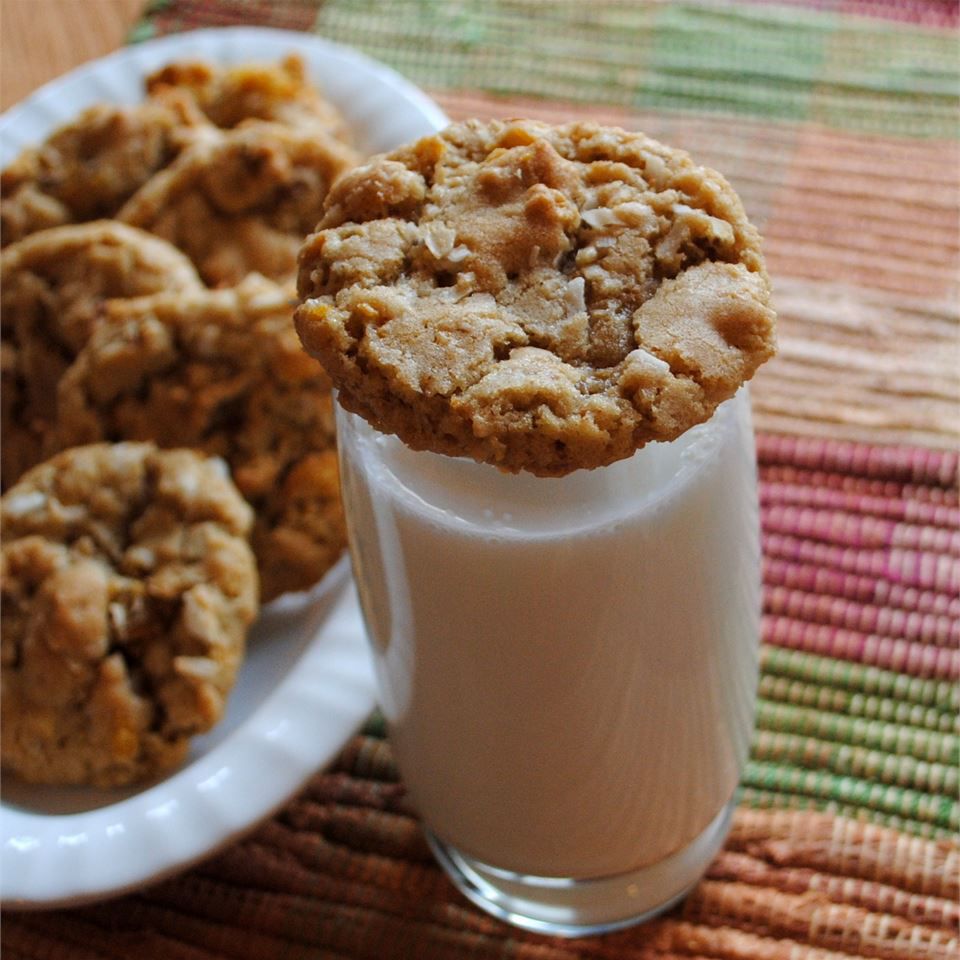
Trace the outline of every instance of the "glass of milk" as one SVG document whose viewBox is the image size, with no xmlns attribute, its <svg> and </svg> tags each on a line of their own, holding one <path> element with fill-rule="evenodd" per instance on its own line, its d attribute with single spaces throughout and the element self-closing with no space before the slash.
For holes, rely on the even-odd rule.
<svg viewBox="0 0 960 960">
<path fill-rule="evenodd" d="M 755 455 L 746 387 L 708 420 L 670 443 L 650 443 L 626 461 L 557 479 L 507 474 L 473 461 L 415 451 L 338 407 L 339 449 L 355 579 L 375 656 L 381 704 L 403 777 L 437 857 L 461 891 L 486 910 L 521 927 L 558 935 L 590 935 L 637 923 L 673 905 L 696 883 L 724 840 L 751 736 L 758 665 L 760 558 Z"/>
</svg>

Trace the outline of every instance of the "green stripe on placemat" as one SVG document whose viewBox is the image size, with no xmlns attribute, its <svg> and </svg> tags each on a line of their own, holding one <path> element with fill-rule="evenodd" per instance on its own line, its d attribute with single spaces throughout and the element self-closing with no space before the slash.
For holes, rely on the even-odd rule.
<svg viewBox="0 0 960 960">
<path fill-rule="evenodd" d="M 759 761 L 811 766 L 840 775 L 851 775 L 890 786 L 910 787 L 949 797 L 955 796 L 958 789 L 958 771 L 956 766 L 920 760 L 910 756 L 892 755 L 881 750 L 875 750 L 760 728 L 753 746 L 753 756 Z"/>
<path fill-rule="evenodd" d="M 954 734 L 934 731 L 904 724 L 893 724 L 844 714 L 794 706 L 788 703 L 780 703 L 761 698 L 757 707 L 757 723 L 760 728 L 862 749 L 880 751 L 887 756 L 893 755 L 906 756 L 915 760 L 950 765 L 955 774 L 960 761 L 960 738 Z"/>
<path fill-rule="evenodd" d="M 930 709 L 943 714 L 955 728 L 957 721 L 957 712 L 960 705 L 960 691 L 954 683 L 910 676 L 894 671 L 856 664 L 828 657 L 815 656 L 795 651 L 767 647 L 764 651 L 762 662 L 764 674 L 813 684 L 820 687 L 827 686 L 849 692 L 849 702 L 853 703 L 856 696 L 875 699 L 878 703 L 886 699 L 895 704 L 908 704 Z"/>
<path fill-rule="evenodd" d="M 327 0 L 318 11 L 314 30 L 327 37 L 356 47 L 392 65 L 417 83 L 433 89 L 473 89 L 501 95 L 522 95 L 643 109 L 717 111 L 782 120 L 809 121 L 855 131 L 918 137 L 957 136 L 958 61 L 953 33 L 778 4 L 747 5 L 561 0 L 492 0 L 482 3 L 451 3 L 441 0 Z"/>
<path fill-rule="evenodd" d="M 957 831 L 872 809 L 865 814 L 863 805 L 853 802 L 844 802 L 828 797 L 783 792 L 782 783 L 777 789 L 767 789 L 760 787 L 744 786 L 739 790 L 738 799 L 743 807 L 759 810 L 787 810 L 828 812 L 835 815 L 861 821 L 865 820 L 878 825 L 931 840 L 952 840 L 956 838 Z"/>
<path fill-rule="evenodd" d="M 363 51 L 391 65 L 419 85 L 436 91 L 466 90 L 613 106 L 628 109 L 715 112 L 775 120 L 806 121 L 851 131 L 921 138 L 957 137 L 960 70 L 953 31 L 779 3 L 665 3 L 652 0 L 473 0 L 455 3 L 442 0 L 223 0 L 217 4 L 156 0 L 129 36 L 133 41 L 199 26 L 251 23 L 313 31 Z"/>
<path fill-rule="evenodd" d="M 955 836 L 960 828 L 960 807 L 958 803 L 958 688 L 955 682 L 920 678 L 828 657 L 814 656 L 766 645 L 763 650 L 756 733 L 750 761 L 744 776 L 741 802 L 754 806 L 828 810 L 839 814 L 858 817 L 928 837 Z"/>
</svg>

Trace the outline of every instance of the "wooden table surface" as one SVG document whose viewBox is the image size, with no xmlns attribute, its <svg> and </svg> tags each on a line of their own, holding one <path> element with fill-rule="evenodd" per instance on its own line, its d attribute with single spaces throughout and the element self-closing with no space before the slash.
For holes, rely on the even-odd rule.
<svg viewBox="0 0 960 960">
<path fill-rule="evenodd" d="M 119 47 L 144 6 L 144 0 L 0 0 L 0 110 L 6 110 L 42 84 L 87 60 L 101 56 Z"/>
</svg>

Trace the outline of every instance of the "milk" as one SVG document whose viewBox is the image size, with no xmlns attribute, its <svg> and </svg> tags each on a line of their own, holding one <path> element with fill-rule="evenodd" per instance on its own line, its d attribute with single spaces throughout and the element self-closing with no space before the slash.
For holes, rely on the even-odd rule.
<svg viewBox="0 0 960 960">
<path fill-rule="evenodd" d="M 558 479 L 503 474 L 491 466 L 411 450 L 350 414 L 338 411 L 343 491 L 349 519 L 355 576 L 375 654 L 382 705 L 405 784 L 430 831 L 461 854 L 499 869 L 542 877 L 605 878 L 661 863 L 702 836 L 730 801 L 747 755 L 752 726 L 759 634 L 759 541 L 754 452 L 747 393 L 743 390 L 709 420 L 668 444 L 651 443 L 624 462 Z"/>
</svg>

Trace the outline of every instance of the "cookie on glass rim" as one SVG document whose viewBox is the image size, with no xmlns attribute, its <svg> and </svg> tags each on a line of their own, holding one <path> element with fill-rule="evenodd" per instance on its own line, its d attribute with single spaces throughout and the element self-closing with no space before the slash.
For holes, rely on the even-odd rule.
<svg viewBox="0 0 960 960">
<path fill-rule="evenodd" d="M 323 218 L 300 252 L 296 326 L 305 347 L 329 371 L 343 406 L 416 449 L 472 458 L 505 469 L 552 477 L 621 460 L 649 441 L 671 439 L 710 417 L 775 352 L 775 321 L 758 231 L 748 221 L 738 196 L 720 174 L 641 134 L 582 122 L 555 126 L 521 120 L 456 123 L 440 133 L 371 160 L 342 177 L 326 197 Z"/>
</svg>

